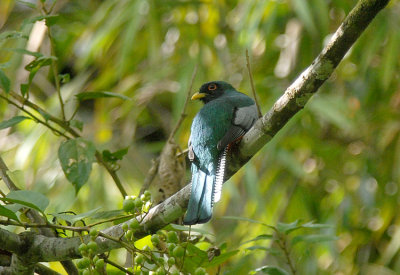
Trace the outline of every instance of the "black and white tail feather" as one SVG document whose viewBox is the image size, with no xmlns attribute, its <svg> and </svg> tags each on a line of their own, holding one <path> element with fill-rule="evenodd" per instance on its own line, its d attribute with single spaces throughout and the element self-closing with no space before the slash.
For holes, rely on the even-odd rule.
<svg viewBox="0 0 400 275">
<path fill-rule="evenodd" d="M 222 191 L 222 186 L 224 182 L 226 166 L 226 157 L 229 149 L 228 147 L 230 146 L 226 146 L 221 155 L 218 162 L 217 166 L 216 177 L 213 189 L 212 204 L 212 206 L 217 202 L 220 200 Z"/>
</svg>

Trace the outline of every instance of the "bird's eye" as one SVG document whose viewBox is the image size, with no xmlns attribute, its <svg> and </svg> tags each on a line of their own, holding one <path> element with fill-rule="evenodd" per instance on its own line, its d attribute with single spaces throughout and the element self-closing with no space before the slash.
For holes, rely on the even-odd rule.
<svg viewBox="0 0 400 275">
<path fill-rule="evenodd" d="M 217 89 L 217 85 L 215 83 L 211 83 L 208 87 L 208 90 L 212 91 Z"/>
</svg>

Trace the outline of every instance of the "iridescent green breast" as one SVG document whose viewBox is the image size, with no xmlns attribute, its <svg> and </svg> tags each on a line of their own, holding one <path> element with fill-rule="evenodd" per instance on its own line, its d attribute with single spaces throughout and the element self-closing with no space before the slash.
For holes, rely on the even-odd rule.
<svg viewBox="0 0 400 275">
<path fill-rule="evenodd" d="M 201 170 L 206 171 L 209 163 L 217 163 L 219 152 L 217 148 L 217 144 L 227 131 L 231 125 L 234 107 L 231 103 L 220 99 L 216 99 L 204 105 L 203 107 L 195 117 L 192 124 L 191 131 L 191 143 L 195 154 L 199 161 L 200 167 Z M 207 171 L 211 173 L 215 171 Z"/>
</svg>

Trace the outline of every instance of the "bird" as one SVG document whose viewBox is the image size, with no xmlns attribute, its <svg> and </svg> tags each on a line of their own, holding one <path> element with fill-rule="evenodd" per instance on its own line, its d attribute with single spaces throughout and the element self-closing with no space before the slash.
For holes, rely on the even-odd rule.
<svg viewBox="0 0 400 275">
<path fill-rule="evenodd" d="M 222 81 L 212 81 L 204 84 L 200 87 L 199 91 L 192 96 L 190 100 L 200 100 L 205 104 L 196 115 L 193 120 L 191 127 L 191 132 L 188 144 L 188 156 L 191 163 L 191 192 L 187 210 L 183 220 L 183 224 L 190 225 L 208 222 L 212 216 L 212 211 L 214 203 L 218 202 L 221 196 L 222 186 L 224 178 L 226 163 L 226 157 L 230 149 L 234 144 L 238 143 L 243 136 L 253 125 L 258 118 L 257 108 L 254 100 L 248 96 L 238 91 L 229 83 Z"/>
</svg>

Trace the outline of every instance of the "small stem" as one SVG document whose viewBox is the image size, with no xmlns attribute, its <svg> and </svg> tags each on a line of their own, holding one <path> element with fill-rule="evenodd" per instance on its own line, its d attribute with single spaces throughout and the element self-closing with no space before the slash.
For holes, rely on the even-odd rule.
<svg viewBox="0 0 400 275">
<path fill-rule="evenodd" d="M 156 175 L 157 174 L 160 161 L 160 160 L 159 156 L 158 158 L 152 160 L 152 165 L 148 172 L 143 184 L 140 190 L 139 195 L 141 195 L 147 190 L 148 190 Z"/>
<path fill-rule="evenodd" d="M 5 100 L 9 103 L 27 114 L 35 121 L 40 124 L 42 124 L 54 132 L 54 134 L 65 137 L 65 138 L 69 139 L 71 138 L 67 136 L 63 133 L 52 126 L 48 123 L 44 121 L 43 121 L 37 117 L 32 113 L 24 108 L 24 106 L 20 106 L 16 103 L 6 97 L 2 95 L 0 95 L 0 99 L 1 98 Z"/>
<path fill-rule="evenodd" d="M 87 227 L 91 227 L 90 228 L 95 226 L 101 224 L 114 221 L 127 218 L 134 217 L 135 215 L 136 214 L 132 214 L 124 216 L 123 216 L 111 218 L 109 219 L 97 222 L 87 225 Z"/>
<path fill-rule="evenodd" d="M 172 131 L 169 137 L 167 142 L 170 142 L 173 138 L 183 121 L 187 115 L 185 113 L 187 105 L 189 101 L 193 85 L 195 77 L 197 73 L 197 70 L 198 66 L 196 65 L 192 74 L 192 75 L 189 87 L 185 101 L 180 118 Z"/>
<path fill-rule="evenodd" d="M 57 65 L 56 60 L 52 60 L 51 67 L 54 77 L 55 84 L 58 97 L 60 103 L 62 118 L 65 122 L 66 118 L 65 112 L 64 108 L 64 105 L 61 93 L 60 86 L 60 79 L 58 73 Z M 49 26 L 48 29 L 48 36 L 50 41 L 51 49 L 51 53 L 53 57 L 55 55 L 54 50 L 54 40 L 51 34 L 51 31 Z"/>
<path fill-rule="evenodd" d="M 0 220 L 0 224 L 5 225 L 9 225 L 18 226 L 26 228 L 46 228 L 59 229 L 72 231 L 77 232 L 87 231 L 87 232 L 91 231 L 89 227 L 80 227 L 68 226 L 58 225 L 47 223 L 28 223 L 20 222 L 20 223 L 10 220 Z"/>
<path fill-rule="evenodd" d="M 252 92 L 256 105 L 258 112 L 259 117 L 262 117 L 262 113 L 261 110 L 256 94 L 253 80 L 250 63 L 248 51 L 246 48 L 246 55 L 247 67 L 249 75 Z"/>
<path fill-rule="evenodd" d="M 7 186 L 9 190 L 14 191 L 19 190 L 19 189 L 14 183 L 8 175 L 7 172 L 9 170 L 7 166 L 1 157 L 0 155 L 0 176 L 1 178 Z M 5 198 L 5 194 L 2 193 L 2 194 Z"/>
<path fill-rule="evenodd" d="M 285 236 L 284 236 L 279 233 L 278 234 L 279 240 L 277 241 L 278 245 L 283 251 L 285 255 L 286 261 L 289 266 L 292 273 L 294 275 L 296 274 L 296 269 L 294 265 L 291 260 L 290 253 L 287 248 L 287 246 Z"/>
<path fill-rule="evenodd" d="M 131 272 L 126 269 L 118 264 L 112 261 L 107 258 L 103 258 L 106 263 L 111 265 L 117 268 L 123 272 L 127 274 L 133 275 L 135 274 Z"/>
<path fill-rule="evenodd" d="M 51 68 L 53 74 L 55 85 L 59 100 L 61 109 L 62 118 L 65 122 L 66 119 L 63 100 L 62 99 L 60 88 L 60 81 L 58 73 L 57 65 L 56 60 L 52 60 L 51 65 L 50 64 Z M 47 32 L 50 43 L 50 48 L 52 57 L 53 56 L 55 56 L 54 45 L 54 40 L 51 34 L 51 30 L 49 26 L 47 26 Z M 46 9 L 45 4 L 43 1 L 41 8 L 45 15 L 49 15 L 54 7 L 55 2 L 58 2 L 56 1 L 55 0 L 49 11 Z"/>
<path fill-rule="evenodd" d="M 96 150 L 95 156 L 96 156 L 97 161 L 103 165 L 106 169 L 113 179 L 123 198 L 127 197 L 127 193 L 122 185 L 122 184 L 116 172 L 108 163 L 104 161 L 99 151 Z"/>
</svg>

